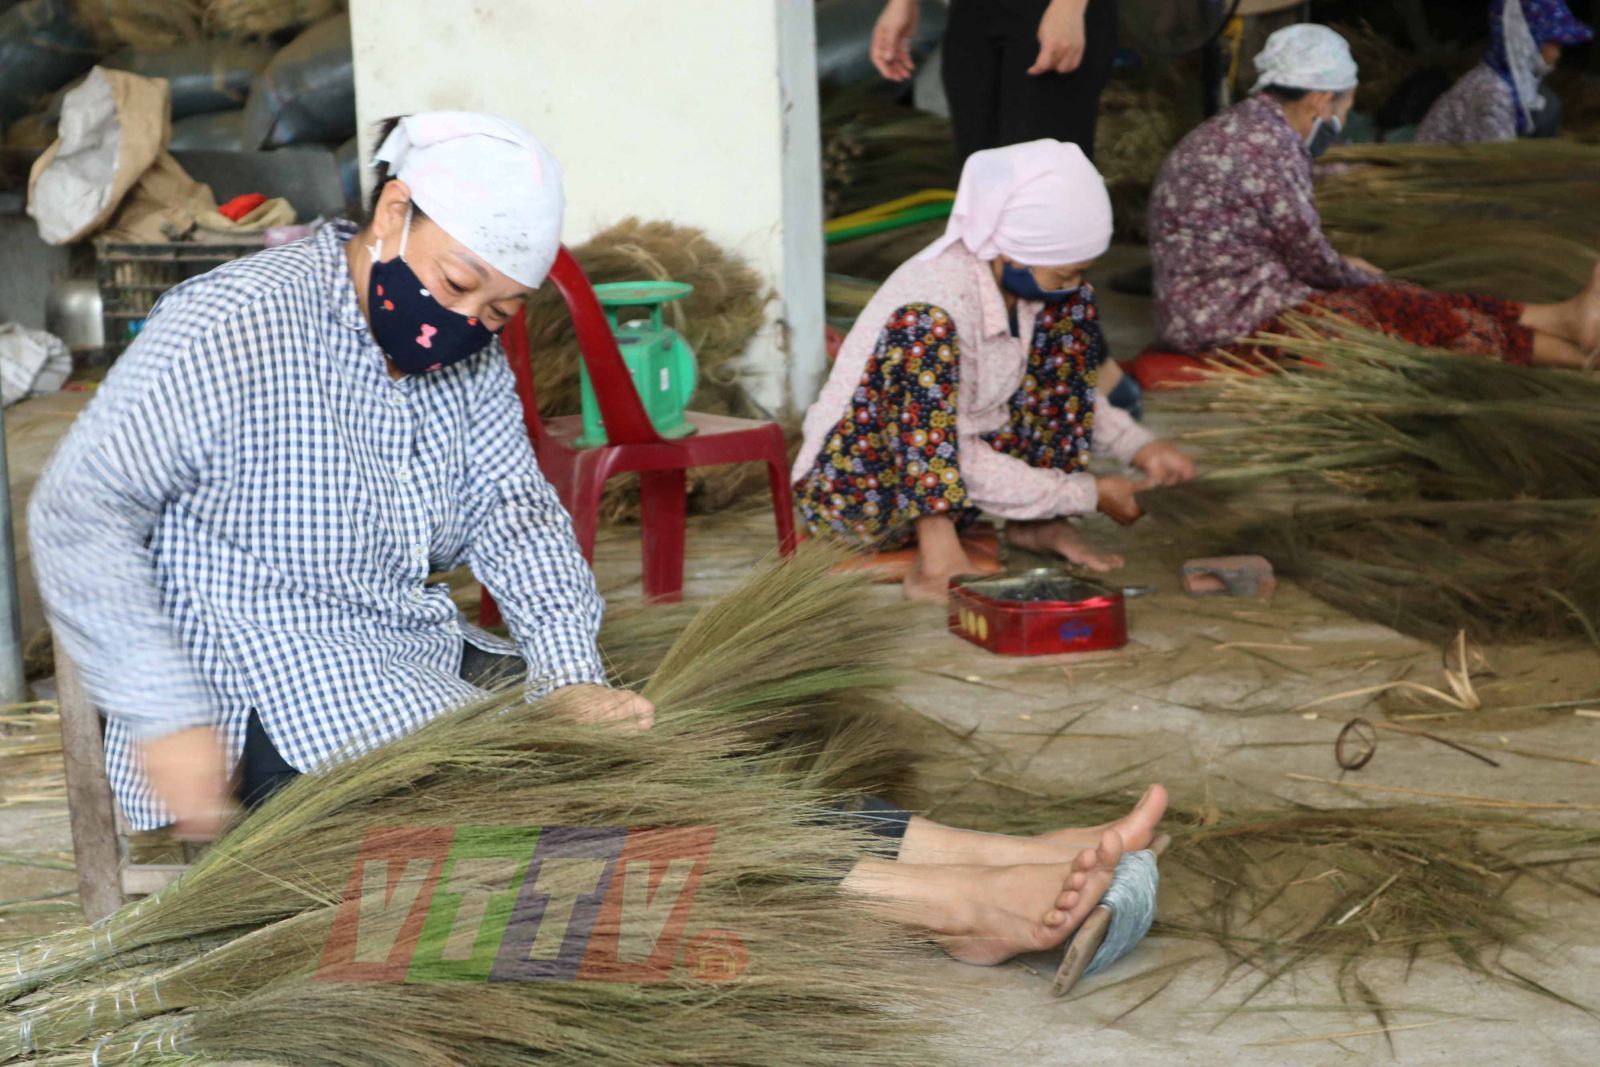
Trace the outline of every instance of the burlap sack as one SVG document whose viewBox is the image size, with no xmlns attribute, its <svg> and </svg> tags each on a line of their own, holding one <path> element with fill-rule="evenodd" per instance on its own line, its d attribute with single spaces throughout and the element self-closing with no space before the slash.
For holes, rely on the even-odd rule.
<svg viewBox="0 0 1600 1067">
<path fill-rule="evenodd" d="M 30 173 L 28 212 L 38 223 L 41 238 L 51 244 L 66 244 L 96 232 L 116 212 L 129 191 L 164 152 L 170 133 L 167 82 L 97 67 L 64 100 L 58 138 L 35 163 Z"/>
</svg>

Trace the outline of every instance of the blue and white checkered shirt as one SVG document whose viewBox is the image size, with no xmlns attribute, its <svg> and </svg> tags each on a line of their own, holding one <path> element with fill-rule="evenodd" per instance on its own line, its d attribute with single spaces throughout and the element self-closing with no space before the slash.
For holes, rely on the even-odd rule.
<svg viewBox="0 0 1600 1067">
<path fill-rule="evenodd" d="M 355 227 L 335 222 L 311 238 L 226 265 L 166 293 L 57 452 L 38 484 L 29 512 L 33 559 L 56 638 L 79 666 L 88 694 L 106 715 L 108 775 L 131 827 L 146 830 L 170 821 L 139 769 L 137 742 L 203 723 L 219 728 L 234 766 L 252 707 L 287 762 L 300 769 L 395 738 L 477 692 L 457 675 L 464 639 L 498 652 L 512 647 L 464 626 L 445 585 L 425 585 L 429 573 L 466 564 L 496 595 L 529 671 L 532 692 L 606 680 L 595 639 L 604 606 L 560 503 L 538 470 L 501 346 L 438 372 L 393 380 L 360 310 L 343 250 Z"/>
</svg>

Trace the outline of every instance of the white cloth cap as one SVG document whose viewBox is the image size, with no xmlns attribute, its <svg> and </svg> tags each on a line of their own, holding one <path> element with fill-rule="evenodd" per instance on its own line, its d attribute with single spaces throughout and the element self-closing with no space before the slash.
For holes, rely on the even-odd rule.
<svg viewBox="0 0 1600 1067">
<path fill-rule="evenodd" d="M 1357 87 L 1359 69 L 1344 38 L 1332 29 L 1322 25 L 1303 23 L 1282 28 L 1269 36 L 1261 52 L 1255 57 L 1254 64 L 1260 75 L 1251 92 L 1256 92 L 1268 86 L 1319 92 L 1341 93 Z"/>
<path fill-rule="evenodd" d="M 414 203 L 444 231 L 512 280 L 535 289 L 543 282 L 559 250 L 564 201 L 559 165 L 537 140 L 515 123 L 493 115 L 464 112 L 427 112 L 404 117 L 376 152 L 374 161 L 388 163 L 391 175 L 409 186 Z"/>
<path fill-rule="evenodd" d="M 1002 255 L 1024 267 L 1057 267 L 1086 262 L 1104 254 L 1112 239 L 1112 206 L 1103 178 L 1076 144 L 1043 139 L 1031 142 L 976 152 L 966 160 L 946 233 L 918 255 L 919 259 L 933 258 L 960 241 L 979 259 L 990 260 Z"/>
<path fill-rule="evenodd" d="M 1502 36 L 1509 76 L 1516 91 L 1517 104 L 1521 112 L 1521 127 L 1530 129 L 1533 124 L 1533 112 L 1546 106 L 1539 89 L 1543 78 L 1552 71 L 1543 58 L 1539 43 L 1534 36 L 1521 3 L 1514 0 L 1504 4 L 1502 11 Z"/>
</svg>

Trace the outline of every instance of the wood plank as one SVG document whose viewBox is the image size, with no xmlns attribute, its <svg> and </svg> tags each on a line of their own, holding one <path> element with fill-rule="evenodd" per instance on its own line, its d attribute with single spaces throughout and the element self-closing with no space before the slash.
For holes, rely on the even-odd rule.
<svg viewBox="0 0 1600 1067">
<path fill-rule="evenodd" d="M 106 774 L 101 720 L 81 684 L 76 668 L 58 642 L 55 648 L 56 678 L 70 823 L 78 875 L 80 901 L 86 917 L 93 922 L 115 911 L 124 901 L 113 795 Z"/>
<path fill-rule="evenodd" d="M 127 896 L 144 896 L 154 894 L 175 880 L 188 868 L 183 864 L 133 864 L 123 868 L 121 875 L 121 890 Z"/>
</svg>

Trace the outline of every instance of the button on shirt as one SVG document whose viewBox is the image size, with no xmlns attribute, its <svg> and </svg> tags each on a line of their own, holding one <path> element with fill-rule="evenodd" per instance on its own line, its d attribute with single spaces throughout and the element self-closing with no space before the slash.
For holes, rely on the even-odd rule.
<svg viewBox="0 0 1600 1067">
<path fill-rule="evenodd" d="M 107 718 L 107 772 L 131 827 L 142 831 L 170 821 L 137 767 L 137 742 L 199 724 L 215 725 L 236 764 L 251 707 L 286 760 L 302 771 L 395 738 L 478 692 L 457 676 L 464 641 L 527 658 L 531 693 L 606 679 L 595 641 L 603 606 L 566 514 L 536 466 L 509 369 L 498 342 L 466 361 L 424 376 L 393 380 L 360 311 L 343 248 L 356 228 L 341 221 L 302 242 L 256 254 L 186 283 L 165 294 L 44 472 L 29 510 L 33 559 L 56 638 L 78 665 L 88 694 Z M 425 585 L 430 572 L 466 564 L 496 594 L 516 647 L 463 626 L 445 585 Z"/>
</svg>

